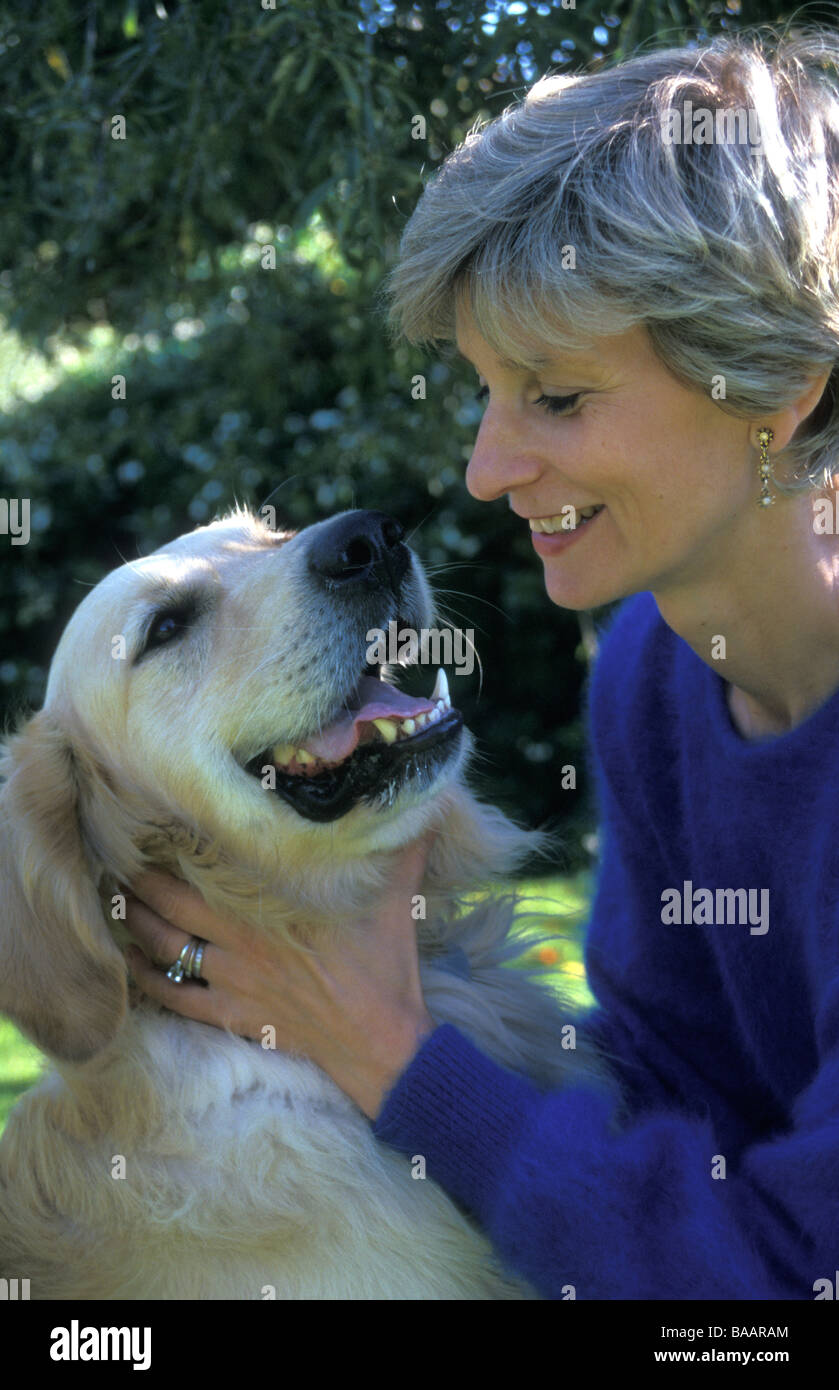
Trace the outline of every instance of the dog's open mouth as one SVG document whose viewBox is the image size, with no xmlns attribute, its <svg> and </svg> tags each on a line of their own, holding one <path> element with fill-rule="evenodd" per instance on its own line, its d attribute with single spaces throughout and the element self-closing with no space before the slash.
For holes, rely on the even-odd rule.
<svg viewBox="0 0 839 1390">
<path fill-rule="evenodd" d="M 409 779 L 432 775 L 455 751 L 464 726 L 460 712 L 452 707 L 445 672 L 440 668 L 431 697 L 410 697 L 383 679 L 364 674 L 342 711 L 332 723 L 299 745 L 276 744 L 250 762 L 246 770 L 263 779 L 267 767 L 274 767 L 273 790 L 302 816 L 313 821 L 331 821 L 345 814 L 360 799 L 392 798 Z"/>
</svg>

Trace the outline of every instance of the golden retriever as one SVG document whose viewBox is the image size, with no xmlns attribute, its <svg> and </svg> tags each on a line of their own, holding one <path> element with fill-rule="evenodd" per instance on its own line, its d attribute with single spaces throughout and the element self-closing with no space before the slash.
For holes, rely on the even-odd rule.
<svg viewBox="0 0 839 1390">
<path fill-rule="evenodd" d="M 241 508 L 110 574 L 86 596 L 66 627 L 51 666 L 44 706 L 7 741 L 2 754 L 0 1006 L 51 1059 L 55 1068 L 15 1106 L 0 1145 L 0 1277 L 29 1279 L 33 1299 L 492 1299 L 532 1297 L 534 1292 L 499 1268 L 486 1237 L 431 1179 L 416 1179 L 417 1164 L 374 1140 L 368 1120 L 316 1065 L 169 1012 L 138 995 L 127 976 L 118 892 L 149 865 L 171 872 L 197 888 L 212 908 L 279 935 L 300 919 L 311 924 L 311 943 L 363 916 L 385 883 L 396 851 L 439 826 L 423 887 L 427 915 L 417 923 L 425 998 L 432 1018 L 453 1022 L 498 1062 L 547 1086 L 601 1075 L 585 1044 L 568 1048 L 567 1017 L 546 987 L 505 963 L 523 947 L 510 940 L 511 900 L 491 897 L 458 914 L 458 897 L 490 877 L 513 872 L 535 841 L 495 809 L 478 803 L 463 781 L 471 738 L 438 683 L 432 700 L 411 700 L 392 683 L 390 669 L 367 665 L 367 634 L 396 620 L 417 630 L 430 627 L 435 612 L 428 584 L 397 523 L 377 512 L 351 511 L 296 532 L 275 532 L 252 512 Z"/>
</svg>

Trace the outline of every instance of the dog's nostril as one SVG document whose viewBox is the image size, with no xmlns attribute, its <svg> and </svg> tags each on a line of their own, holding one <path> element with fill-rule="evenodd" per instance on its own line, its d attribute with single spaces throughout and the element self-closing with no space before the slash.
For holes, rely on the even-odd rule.
<svg viewBox="0 0 839 1390">
<path fill-rule="evenodd" d="M 340 558 L 343 569 L 348 574 L 355 570 L 363 569 L 372 564 L 375 558 L 372 548 L 366 540 L 360 539 L 355 539 L 348 545 Z"/>
<path fill-rule="evenodd" d="M 338 587 L 346 590 L 384 588 L 399 598 L 401 584 L 411 564 L 410 552 L 403 542 L 404 530 L 398 521 L 382 512 L 357 510 L 338 517 L 326 524 L 312 542 L 309 557 L 310 569 L 333 591 Z"/>
<path fill-rule="evenodd" d="M 386 518 L 382 524 L 382 534 L 385 542 L 388 547 L 392 547 L 399 543 L 404 537 L 404 529 L 396 519 L 392 518 Z"/>
</svg>

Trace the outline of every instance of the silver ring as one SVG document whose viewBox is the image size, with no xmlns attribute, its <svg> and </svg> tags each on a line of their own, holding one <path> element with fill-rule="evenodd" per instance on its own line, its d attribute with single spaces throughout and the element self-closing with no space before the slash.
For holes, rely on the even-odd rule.
<svg viewBox="0 0 839 1390">
<path fill-rule="evenodd" d="M 199 939 L 199 943 L 196 947 L 195 953 L 191 963 L 191 970 L 192 978 L 198 980 L 202 978 L 201 971 L 204 953 L 207 942 Z"/>
<path fill-rule="evenodd" d="M 187 953 L 189 952 L 192 944 L 191 938 L 182 949 L 177 959 L 169 968 L 166 972 L 167 977 L 172 983 L 180 984 L 184 977 L 184 964 Z"/>
<path fill-rule="evenodd" d="M 197 946 L 201 939 L 196 937 L 191 937 L 188 943 L 188 947 L 183 959 L 183 977 L 187 979 L 191 978 L 192 972 L 192 966 Z"/>
<path fill-rule="evenodd" d="M 179 985 L 185 979 L 200 978 L 200 973 L 206 941 L 196 936 L 192 936 L 183 947 L 177 959 L 166 972 L 166 976 L 172 982 Z"/>
</svg>

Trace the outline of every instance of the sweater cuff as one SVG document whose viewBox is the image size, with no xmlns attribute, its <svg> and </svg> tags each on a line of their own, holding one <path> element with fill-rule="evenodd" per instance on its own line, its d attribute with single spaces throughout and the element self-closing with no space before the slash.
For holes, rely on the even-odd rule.
<svg viewBox="0 0 839 1390">
<path fill-rule="evenodd" d="M 517 1138 L 533 1109 L 538 1106 L 542 1095 L 534 1086 L 487 1058 L 452 1024 L 441 1024 L 430 1034 L 388 1095 L 372 1129 L 375 1137 L 413 1158 L 423 1155 L 427 1174 L 479 1219 L 487 1220 L 495 1204 L 495 1198 Z"/>
</svg>

